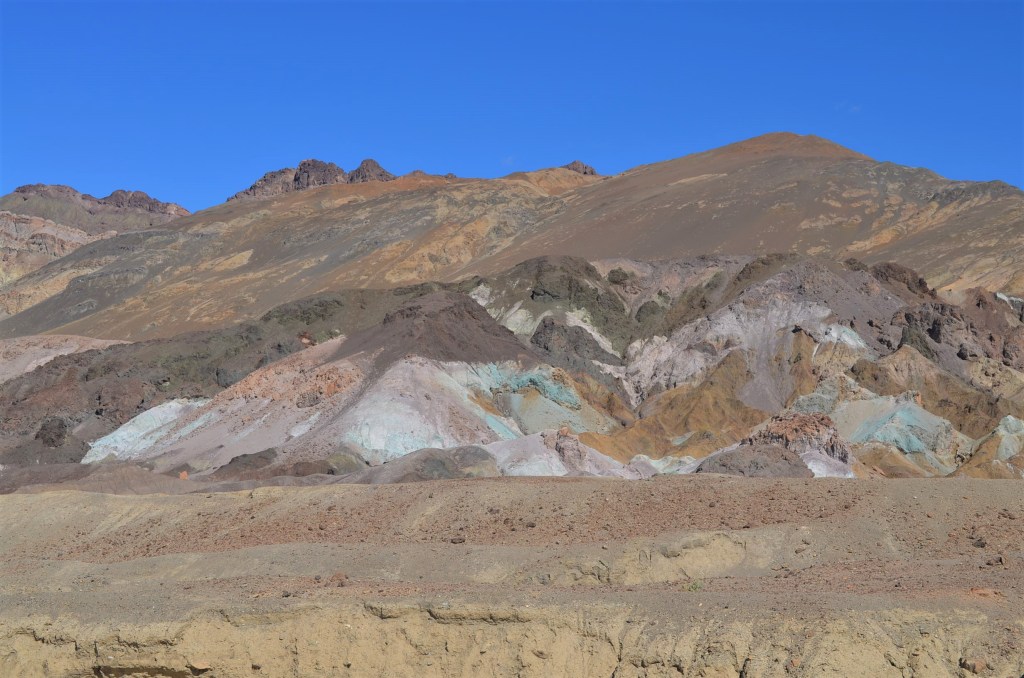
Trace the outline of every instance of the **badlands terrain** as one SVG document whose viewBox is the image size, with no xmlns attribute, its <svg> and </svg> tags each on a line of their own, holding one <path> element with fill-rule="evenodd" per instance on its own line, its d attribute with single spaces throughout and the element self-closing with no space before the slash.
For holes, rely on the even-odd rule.
<svg viewBox="0 0 1024 678">
<path fill-rule="evenodd" d="M 486 180 L 412 173 L 398 178 L 370 159 L 350 171 L 317 159 L 268 173 L 221 204 L 196 213 L 129 190 L 98 199 L 62 186 L 25 186 L 0 199 L 0 664 L 0 675 L 184 676 L 345 675 L 1021 676 L 1024 672 L 1024 494 L 1024 193 L 1004 183 L 951 182 L 926 170 L 879 162 L 820 138 L 775 134 L 606 177 L 582 162 Z"/>
</svg>

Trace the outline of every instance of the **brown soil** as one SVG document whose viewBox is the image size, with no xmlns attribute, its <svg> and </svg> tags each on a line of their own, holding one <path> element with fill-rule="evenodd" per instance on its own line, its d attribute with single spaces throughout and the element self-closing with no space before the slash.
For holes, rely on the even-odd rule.
<svg viewBox="0 0 1024 678">
<path fill-rule="evenodd" d="M 638 481 L 579 479 L 484 479 L 377 486 L 265 487 L 246 492 L 118 496 L 69 491 L 0 496 L 0 675 L 80 676 L 362 676 L 595 676 L 967 676 L 972 667 L 985 676 L 1019 676 L 1024 669 L 1024 502 L 1015 481 L 742 479 L 703 475 Z"/>
</svg>

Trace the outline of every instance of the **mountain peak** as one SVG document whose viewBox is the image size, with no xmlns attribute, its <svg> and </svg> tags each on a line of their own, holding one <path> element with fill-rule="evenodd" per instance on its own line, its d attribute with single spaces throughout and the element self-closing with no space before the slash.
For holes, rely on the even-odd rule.
<svg viewBox="0 0 1024 678">
<path fill-rule="evenodd" d="M 322 161 L 317 159 L 309 159 L 301 161 L 294 173 L 293 180 L 294 190 L 302 190 L 307 188 L 345 182 L 347 178 L 345 171 L 335 163 Z"/>
<path fill-rule="evenodd" d="M 714 149 L 711 153 L 723 155 L 785 155 L 799 157 L 815 157 L 865 159 L 869 157 L 831 141 L 814 135 L 802 135 L 790 132 L 772 132 Z"/>
<path fill-rule="evenodd" d="M 350 173 L 346 173 L 341 167 L 334 163 L 315 159 L 307 159 L 300 162 L 297 168 L 285 168 L 264 174 L 260 179 L 247 189 L 227 199 L 232 200 L 247 198 L 264 198 L 326 185 L 346 183 L 352 184 L 374 181 L 391 181 L 397 177 L 382 168 L 378 162 L 372 159 L 364 159 L 357 168 Z"/>
<path fill-rule="evenodd" d="M 250 187 L 231 196 L 228 200 L 248 198 L 264 198 L 314 187 L 347 182 L 348 176 L 344 170 L 334 163 L 315 159 L 307 159 L 300 162 L 297 168 L 284 168 L 266 173 Z"/>
<path fill-rule="evenodd" d="M 596 170 L 591 166 L 579 160 L 574 160 L 568 164 L 563 166 L 563 168 L 588 176 L 597 176 Z"/>
<path fill-rule="evenodd" d="M 100 204 L 106 204 L 121 208 L 138 209 L 149 212 L 165 214 L 176 216 L 185 216 L 191 213 L 188 210 L 176 204 L 159 201 L 142 191 L 120 190 L 114 191 L 106 197 L 99 200 Z"/>
<path fill-rule="evenodd" d="M 396 178 L 393 174 L 384 169 L 376 160 L 367 158 L 363 160 L 358 167 L 349 174 L 348 179 L 348 183 L 362 183 L 372 181 L 390 181 Z"/>
</svg>

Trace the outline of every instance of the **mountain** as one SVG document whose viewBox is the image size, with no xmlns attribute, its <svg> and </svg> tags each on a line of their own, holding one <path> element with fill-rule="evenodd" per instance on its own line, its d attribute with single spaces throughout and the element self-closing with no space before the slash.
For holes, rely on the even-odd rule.
<svg viewBox="0 0 1024 678">
<path fill-rule="evenodd" d="M 83 231 L 90 235 L 97 235 L 110 231 L 125 232 L 151 228 L 190 214 L 188 210 L 178 205 L 157 200 L 140 191 L 117 190 L 104 198 L 96 198 L 87 194 L 83 194 L 68 186 L 35 184 L 18 187 L 13 192 L 0 198 L 0 209 L 16 214 L 38 217 Z"/>
<path fill-rule="evenodd" d="M 916 269 L 949 300 L 960 301 L 967 290 L 978 287 L 1012 296 L 1024 296 L 1024 277 L 1018 263 L 1024 255 L 1024 192 L 1005 184 L 948 181 L 929 171 L 880 162 L 817 137 L 774 134 L 607 177 L 561 168 L 518 173 L 494 180 L 462 179 L 417 173 L 389 181 L 350 183 L 339 174 L 287 170 L 247 200 L 233 200 L 158 228 L 93 243 L 0 290 L 10 317 L 0 321 L 0 337 L 56 331 L 118 340 L 167 337 L 179 332 L 227 326 L 241 319 L 257 317 L 280 303 L 343 287 L 384 287 L 493 274 L 534 256 L 563 254 L 595 260 L 618 256 L 651 261 L 709 254 L 746 255 L 785 251 L 843 260 L 851 256 L 870 264 L 892 260 Z"/>
<path fill-rule="evenodd" d="M 1024 301 L 1016 258 L 1024 241 L 1024 193 L 1005 184 L 952 182 L 922 170 L 881 163 L 820 138 L 775 134 L 604 178 L 582 162 L 483 181 L 415 172 L 397 179 L 368 159 L 351 173 L 315 159 L 268 175 L 226 204 L 128 233 L 93 235 L 35 217 L 6 216 L 7 258 L 30 271 L 0 286 L 0 347 L 11 363 L 0 384 L 0 463 L 12 486 L 113 463 L 224 484 L 325 473 L 358 483 L 497 475 L 596 475 L 636 478 L 662 473 L 724 473 L 748 476 L 1024 477 Z M 103 210 L 170 215 L 173 210 L 129 193 L 107 197 Z"/>
</svg>

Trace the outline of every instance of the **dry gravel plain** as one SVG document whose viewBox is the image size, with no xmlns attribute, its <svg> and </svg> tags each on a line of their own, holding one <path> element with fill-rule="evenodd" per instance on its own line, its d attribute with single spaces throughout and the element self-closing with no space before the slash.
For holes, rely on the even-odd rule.
<svg viewBox="0 0 1024 678">
<path fill-rule="evenodd" d="M 1024 499 L 1019 482 L 971 480 L 813 480 L 678 476 L 636 481 L 561 478 L 456 480 L 379 486 L 345 485 L 267 487 L 222 493 L 182 480 L 181 493 L 120 494 L 51 488 L 0 495 L 0 676 L 743 676 L 985 676 L 1019 678 L 1024 672 Z"/>
</svg>

